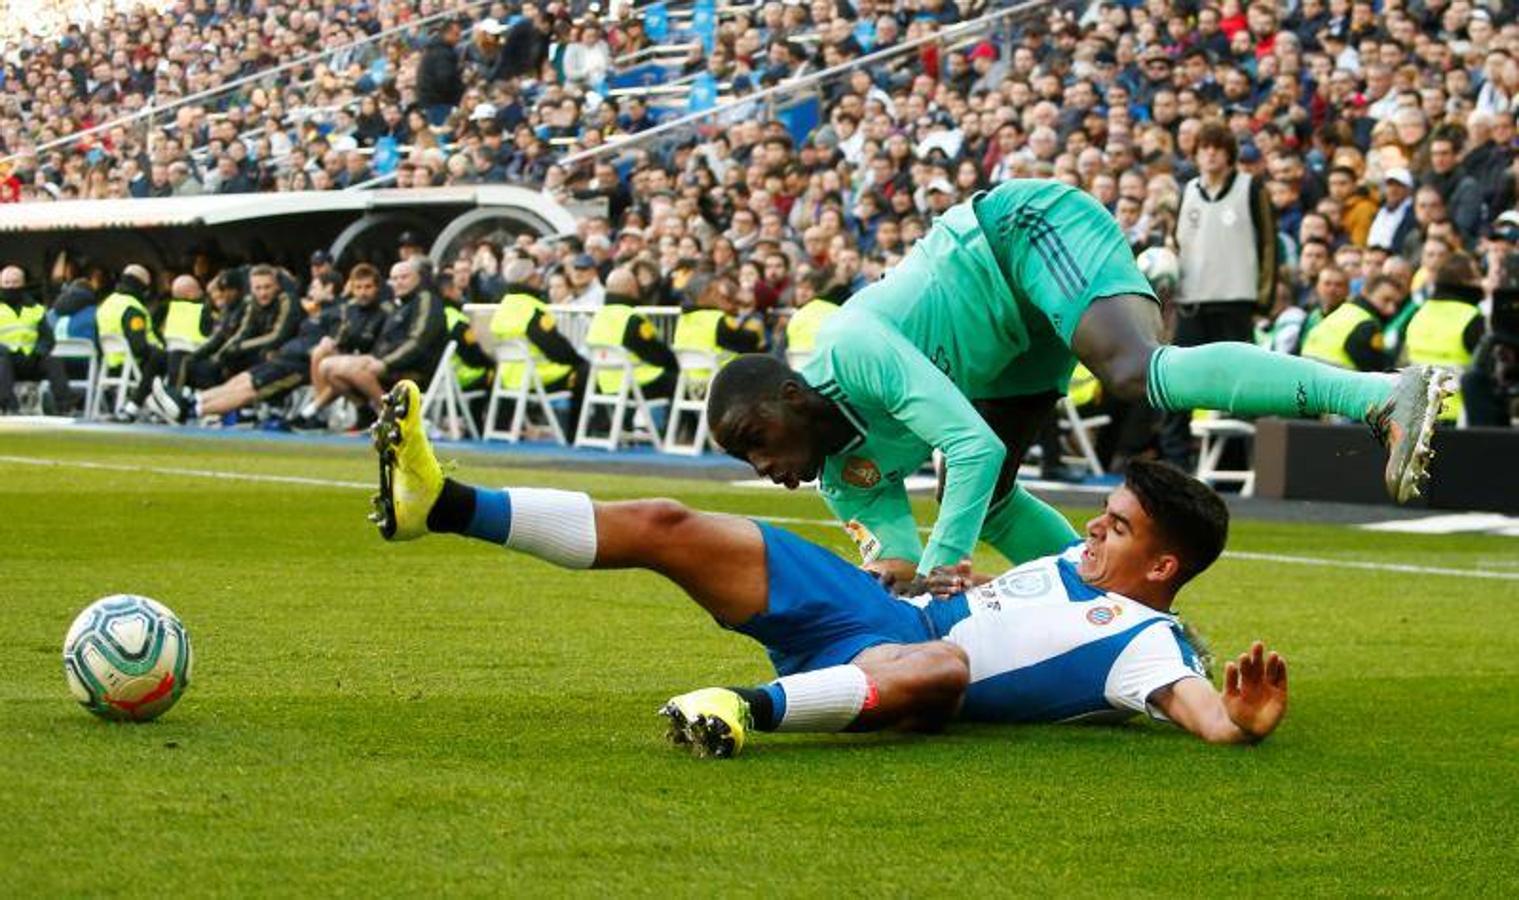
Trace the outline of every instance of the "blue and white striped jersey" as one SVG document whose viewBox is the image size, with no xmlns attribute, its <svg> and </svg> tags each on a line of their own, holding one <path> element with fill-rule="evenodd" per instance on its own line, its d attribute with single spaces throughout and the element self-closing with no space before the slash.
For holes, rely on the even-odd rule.
<svg viewBox="0 0 1519 900">
<path fill-rule="evenodd" d="M 971 682 L 961 714 L 964 719 L 1006 722 L 1048 722 L 1081 719 L 1122 719 L 1141 712 L 1164 719 L 1147 701 L 1153 692 L 1186 677 L 1203 677 L 1204 670 L 1178 619 L 1125 597 L 1087 586 L 1075 570 L 1084 545 L 1077 543 L 1062 553 L 1026 563 L 973 590 L 943 601 L 921 596 L 910 601 L 924 610 L 939 637 L 962 647 L 970 658 Z"/>
</svg>

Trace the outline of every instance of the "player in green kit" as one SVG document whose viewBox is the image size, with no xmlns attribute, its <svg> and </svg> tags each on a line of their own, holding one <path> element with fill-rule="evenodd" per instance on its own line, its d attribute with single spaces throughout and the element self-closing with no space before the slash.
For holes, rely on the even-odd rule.
<svg viewBox="0 0 1519 900">
<path fill-rule="evenodd" d="M 1091 369 L 1112 396 L 1165 410 L 1216 409 L 1243 416 L 1336 414 L 1366 422 L 1390 450 L 1385 482 L 1400 502 L 1416 496 L 1427 473 L 1435 414 L 1450 385 L 1429 369 L 1407 369 L 1397 375 L 1359 374 L 1235 342 L 1189 348 L 1163 347 L 1160 305 L 1115 222 L 1095 199 L 1058 181 L 1014 180 L 951 208 L 888 276 L 857 294 L 820 332 L 814 354 L 799 373 L 769 356 L 740 357 L 714 378 L 708 400 L 713 437 L 727 452 L 750 463 L 762 475 L 791 488 L 818 477 L 822 496 L 871 559 L 915 564 L 917 575 L 960 564 L 981 537 L 1017 564 L 1075 534 L 1065 519 L 1014 482 L 1023 455 L 1048 411 L 1065 391 L 1077 360 Z M 903 483 L 937 448 L 945 454 L 946 475 L 940 513 L 925 548 L 920 542 Z"/>
</svg>

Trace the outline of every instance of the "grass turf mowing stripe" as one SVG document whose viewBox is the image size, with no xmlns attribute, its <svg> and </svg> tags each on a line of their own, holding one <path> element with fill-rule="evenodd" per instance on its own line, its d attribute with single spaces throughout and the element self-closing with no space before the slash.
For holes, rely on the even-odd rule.
<svg viewBox="0 0 1519 900">
<path fill-rule="evenodd" d="M 85 461 L 67 461 L 8 455 L 0 455 L 0 462 L 45 467 L 64 467 L 237 481 L 296 484 L 306 486 L 369 490 L 375 487 L 374 483 L 267 474 L 173 467 L 145 466 Z M 1501 572 L 1478 569 L 1461 569 L 1403 564 L 1230 550 L 1222 555 L 1229 559 L 1324 567 L 1338 567 L 1370 571 L 1508 581 L 1519 581 L 1519 572 Z M 775 516 L 755 516 L 759 519 L 776 524 L 836 528 L 839 523 L 830 519 Z M 931 530 L 921 526 L 918 530 L 926 535 Z"/>
</svg>

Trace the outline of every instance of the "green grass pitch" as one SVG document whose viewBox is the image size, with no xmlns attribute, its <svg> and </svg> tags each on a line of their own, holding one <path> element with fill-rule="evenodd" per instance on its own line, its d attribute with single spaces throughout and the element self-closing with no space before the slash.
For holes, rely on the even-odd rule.
<svg viewBox="0 0 1519 900">
<path fill-rule="evenodd" d="M 1212 748 L 1159 726 L 956 727 L 942 736 L 759 736 L 740 760 L 699 762 L 666 746 L 655 708 L 670 695 L 702 685 L 759 682 L 769 674 L 759 647 L 719 629 L 670 585 L 646 573 L 566 573 L 536 561 L 454 538 L 386 547 L 364 520 L 368 493 L 354 486 L 218 480 L 183 471 L 131 472 L 118 467 L 275 474 L 367 483 L 375 466 L 363 447 L 0 433 L 0 456 L 61 460 L 59 468 L 0 461 L 0 740 L 6 820 L 0 835 L 0 893 L 14 897 L 77 895 L 768 894 L 772 895 L 1513 894 L 1519 884 L 1519 581 L 1339 569 L 1228 559 L 1184 592 L 1180 609 L 1223 655 L 1260 636 L 1290 660 L 1292 705 L 1283 729 L 1257 749 Z M 196 651 L 195 683 L 162 721 L 140 726 L 100 723 L 72 703 L 59 667 L 59 645 L 72 616 L 94 597 L 115 592 L 147 593 L 184 618 Z M 1342 527 L 1237 522 L 1230 546 L 1238 550 L 1519 573 L 1519 541 L 1494 537 L 1380 535 Z M 459 478 L 587 489 L 606 499 L 669 494 L 701 508 L 810 519 L 826 515 L 816 496 L 739 490 L 720 483 L 505 468 L 499 459 L 465 458 Z M 801 533 L 844 550 L 840 530 L 802 524 Z"/>
</svg>

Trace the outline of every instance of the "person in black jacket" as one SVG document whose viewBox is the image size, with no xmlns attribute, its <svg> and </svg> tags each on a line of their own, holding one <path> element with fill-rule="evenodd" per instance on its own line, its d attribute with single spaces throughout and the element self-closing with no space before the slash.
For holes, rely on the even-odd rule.
<svg viewBox="0 0 1519 900">
<path fill-rule="evenodd" d="M 328 356 L 320 365 L 319 370 L 328 390 L 314 398 L 310 416 L 317 416 L 325 406 L 338 396 L 347 396 L 368 413 L 363 418 L 371 418 L 385 391 L 404 377 L 426 384 L 435 368 L 448 339 L 444 303 L 426 283 L 429 264 L 424 256 L 397 262 L 391 269 L 390 283 L 396 298 L 396 305 L 383 322 L 372 346 L 367 352 Z"/>
<path fill-rule="evenodd" d="M 219 416 L 259 402 L 273 399 L 303 383 L 308 377 L 310 351 L 323 339 L 336 332 L 341 322 L 342 307 L 336 300 L 341 281 L 335 273 L 328 272 L 314 280 L 301 304 L 305 317 L 298 323 L 296 333 L 263 360 L 221 384 L 203 391 L 173 390 L 164 378 L 155 379 L 147 404 L 151 410 L 168 421 L 184 424 L 204 416 Z"/>
<path fill-rule="evenodd" d="M 461 36 L 461 23 L 455 18 L 446 22 L 424 49 L 418 64 L 416 79 L 417 102 L 421 105 L 429 123 L 435 127 L 443 125 L 462 96 L 464 89 L 459 57 L 456 48 Z"/>
<path fill-rule="evenodd" d="M 523 3 L 521 18 L 507 30 L 500 55 L 503 62 L 494 73 L 498 78 L 504 79 L 522 76 L 536 79 L 547 57 L 550 40 L 550 34 L 546 18 L 537 4 Z"/>
<path fill-rule="evenodd" d="M 201 354 L 217 335 L 197 349 L 195 356 L 208 359 L 213 363 L 219 376 L 213 384 L 246 370 L 273 355 L 286 341 L 295 336 L 301 321 L 300 304 L 281 283 L 278 271 L 273 266 L 259 265 L 248 270 L 249 296 L 236 328 L 217 346 L 208 353 Z M 201 366 L 200 372 L 203 376 L 208 370 Z"/>
<path fill-rule="evenodd" d="M 310 351 L 309 374 L 314 393 L 290 424 L 296 429 L 321 429 L 327 426 L 320 412 L 337 396 L 322 370 L 322 363 L 331 356 L 365 354 L 372 348 L 385 321 L 393 307 L 382 299 L 381 277 L 378 269 L 367 263 L 360 263 L 351 270 L 345 292 L 347 299 L 342 305 L 340 323 L 335 334 L 324 338 Z"/>
</svg>

